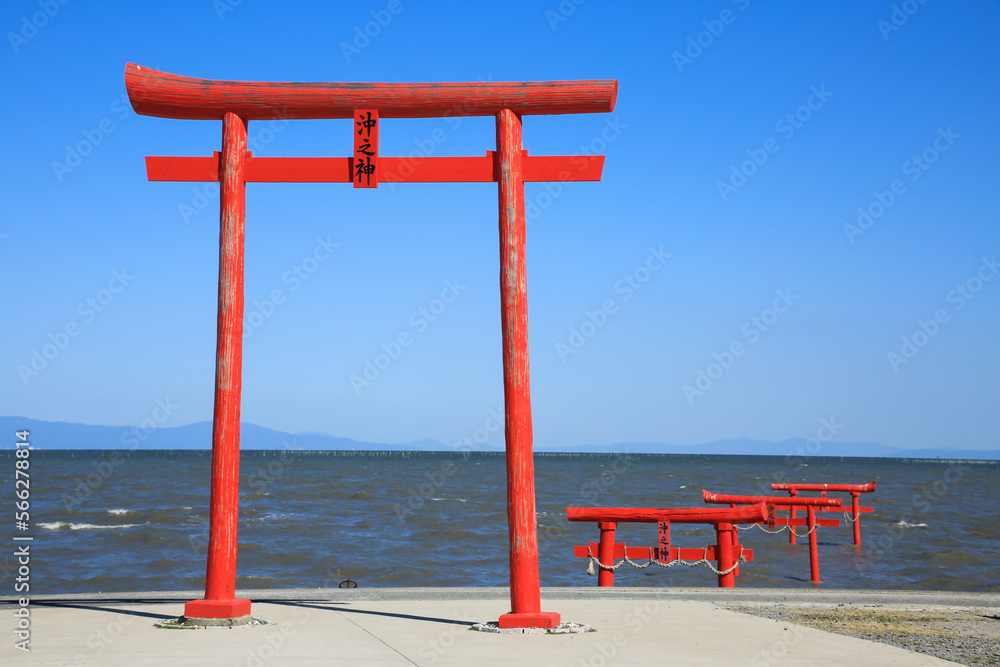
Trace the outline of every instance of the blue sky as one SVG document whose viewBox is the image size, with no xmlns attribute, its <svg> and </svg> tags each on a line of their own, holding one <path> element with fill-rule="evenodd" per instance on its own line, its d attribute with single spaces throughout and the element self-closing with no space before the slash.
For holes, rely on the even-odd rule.
<svg viewBox="0 0 1000 667">
<path fill-rule="evenodd" d="M 392 2 L 202 2 L 112 5 L 37 1 L 5 3 L 2 14 L 6 90 L 0 264 L 5 316 L 0 339 L 0 414 L 92 424 L 137 425 L 167 399 L 176 407 L 164 427 L 212 419 L 218 256 L 218 196 L 207 184 L 147 182 L 145 155 L 209 155 L 221 145 L 221 123 L 137 117 L 126 102 L 122 71 L 128 61 L 188 77 L 268 81 L 430 81 L 619 79 L 614 113 L 524 118 L 524 146 L 534 155 L 606 154 L 602 182 L 565 184 L 553 197 L 543 184 L 527 184 L 530 340 L 535 443 L 550 446 L 651 442 L 695 444 L 726 438 L 810 438 L 831 418 L 838 426 L 834 439 L 908 447 L 997 448 L 1000 303 L 997 158 L 1000 141 L 1000 7 L 996 2 L 688 3 L 516 2 L 500 4 Z M 502 404 L 496 187 L 492 184 L 417 184 L 358 191 L 342 184 L 248 184 L 246 282 L 243 420 L 268 427 L 395 443 L 430 438 L 450 444 L 482 427 Z M 496 141 L 492 118 L 384 120 L 380 153 L 405 156 L 423 145 L 437 155 L 483 155 Z M 352 151 L 347 121 L 292 121 L 284 125 L 250 124 L 251 149 L 264 156 L 346 156 Z M 353 381 L 400 332 L 413 338 L 368 386 Z M 450 288 L 458 296 L 431 320 L 419 314 Z M 500 431 L 486 445 L 503 446 Z"/>
</svg>

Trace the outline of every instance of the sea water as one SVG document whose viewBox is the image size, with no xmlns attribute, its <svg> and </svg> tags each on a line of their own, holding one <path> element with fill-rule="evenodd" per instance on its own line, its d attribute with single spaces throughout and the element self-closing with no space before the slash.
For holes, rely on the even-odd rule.
<svg viewBox="0 0 1000 667">
<path fill-rule="evenodd" d="M 665 455 L 537 454 L 535 460 L 540 577 L 542 586 L 595 586 L 597 577 L 587 575 L 587 558 L 574 558 L 573 547 L 598 540 L 597 524 L 567 522 L 567 506 L 636 507 L 701 507 L 703 488 L 715 493 L 765 494 L 773 482 L 860 483 L 876 480 L 877 492 L 861 495 L 862 505 L 874 507 L 874 513 L 861 515 L 862 547 L 853 546 L 853 530 L 841 511 L 817 514 L 841 520 L 841 528 L 818 528 L 821 588 L 1000 591 L 998 572 L 1000 477 L 997 462 L 942 461 L 866 458 Z M 242 453 L 237 588 L 335 587 L 349 579 L 364 587 L 452 586 L 507 586 L 509 578 L 505 461 L 501 453 L 322 452 L 286 450 Z M 211 454 L 207 451 L 34 451 L 31 458 L 31 527 L 24 535 L 32 535 L 31 594 L 188 590 L 203 589 L 208 541 Z M 742 565 L 737 587 L 811 587 L 807 538 L 789 545 L 788 532 L 772 535 L 752 527 L 740 533 L 744 547 L 754 550 L 754 561 Z M 615 586 L 717 586 L 717 578 L 706 566 L 635 569 L 627 564 L 616 570 Z M 711 527 L 674 525 L 672 546 L 702 548 L 716 541 Z M 658 532 L 653 524 L 619 524 L 616 540 L 632 546 L 656 546 Z M 9 451 L 0 460 L 11 481 L 15 461 Z M 17 567 L 11 555 L 0 561 L 10 580 Z"/>
</svg>

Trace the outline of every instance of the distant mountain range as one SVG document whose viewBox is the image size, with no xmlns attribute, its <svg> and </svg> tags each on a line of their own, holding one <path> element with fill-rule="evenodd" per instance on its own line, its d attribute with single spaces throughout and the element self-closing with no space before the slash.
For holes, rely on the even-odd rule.
<svg viewBox="0 0 1000 667">
<path fill-rule="evenodd" d="M 622 443 L 610 445 L 585 445 L 570 447 L 549 447 L 536 443 L 537 452 L 706 454 L 727 455 L 733 454 L 787 456 L 845 456 L 1000 460 L 1000 450 L 975 450 L 952 448 L 908 449 L 887 446 L 875 443 L 827 442 L 817 449 L 814 442 L 810 451 L 805 439 L 789 439 L 778 442 L 745 438 L 718 441 L 695 446 L 680 446 L 651 443 Z M 6 433 L 3 449 L 14 448 L 14 431 L 28 429 L 33 447 L 41 449 L 210 449 L 212 423 L 207 421 L 175 427 L 142 429 L 134 426 L 99 426 L 37 420 L 20 417 L 0 417 L 0 433 Z M 452 451 L 455 449 L 433 439 L 399 444 L 373 443 L 312 432 L 291 434 L 243 422 L 241 426 L 241 448 L 248 450 L 289 449 L 320 450 Z M 494 448 L 482 448 L 486 451 L 499 451 Z"/>
</svg>

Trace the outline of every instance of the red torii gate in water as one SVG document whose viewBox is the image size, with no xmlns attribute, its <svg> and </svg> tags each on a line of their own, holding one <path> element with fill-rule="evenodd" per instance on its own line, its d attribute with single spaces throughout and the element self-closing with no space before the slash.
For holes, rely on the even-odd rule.
<svg viewBox="0 0 1000 667">
<path fill-rule="evenodd" d="M 525 254 L 526 228 L 523 183 L 527 181 L 600 181 L 604 156 L 529 156 L 522 148 L 521 115 L 612 112 L 617 97 L 617 80 L 491 83 L 296 83 L 219 81 L 182 77 L 127 64 L 125 71 L 126 89 L 137 114 L 176 119 L 223 120 L 222 150 L 211 157 L 146 157 L 149 181 L 220 181 L 220 253 L 216 371 L 213 428 L 210 527 L 205 598 L 186 603 L 185 616 L 193 618 L 234 618 L 250 614 L 251 601 L 235 597 L 238 513 L 240 403 L 242 359 L 245 187 L 246 182 L 352 182 L 355 187 L 377 187 L 379 182 L 497 182 L 499 194 L 500 269 L 511 611 L 499 617 L 500 628 L 559 626 L 559 613 L 541 611 L 530 403 Z M 378 156 L 378 125 L 381 118 L 416 118 L 451 116 L 496 116 L 496 150 L 483 157 L 424 157 L 422 161 Z M 256 158 L 247 150 L 248 121 L 284 119 L 353 119 L 354 157 Z"/>
</svg>

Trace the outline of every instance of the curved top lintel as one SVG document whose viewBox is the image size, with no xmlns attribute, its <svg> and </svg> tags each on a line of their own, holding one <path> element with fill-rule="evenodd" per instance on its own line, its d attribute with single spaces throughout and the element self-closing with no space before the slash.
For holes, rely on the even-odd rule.
<svg viewBox="0 0 1000 667">
<path fill-rule="evenodd" d="M 335 82 L 319 83 L 220 81 L 177 76 L 128 63 L 125 69 L 125 84 L 132 107 L 139 114 L 165 118 L 207 120 L 219 119 L 228 111 L 248 120 L 351 118 L 355 109 L 378 109 L 380 117 L 395 118 L 490 116 L 505 108 L 524 115 L 610 112 L 615 108 L 618 80 L 554 81 L 550 82 L 382 83 Z"/>
</svg>

